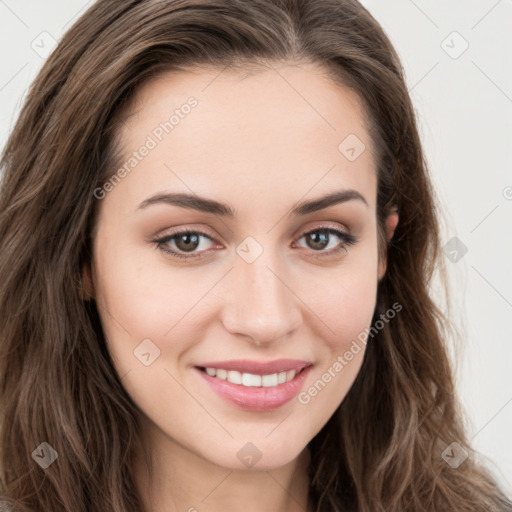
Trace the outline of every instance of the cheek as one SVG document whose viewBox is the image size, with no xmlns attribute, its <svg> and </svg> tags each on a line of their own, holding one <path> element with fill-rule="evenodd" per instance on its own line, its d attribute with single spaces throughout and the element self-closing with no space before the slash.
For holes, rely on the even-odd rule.
<svg viewBox="0 0 512 512">
<path fill-rule="evenodd" d="M 162 338 L 187 312 L 204 292 L 206 280 L 196 276 L 189 270 L 171 269 L 161 264 L 154 264 L 155 257 L 142 259 L 133 248 L 107 244 L 98 246 L 96 261 L 95 286 L 97 301 L 104 310 L 99 312 L 105 320 L 105 334 L 112 334 L 108 338 L 114 340 L 128 337 L 135 343 L 140 338 Z"/>
<path fill-rule="evenodd" d="M 338 266 L 331 269 L 320 269 L 311 274 L 311 270 L 302 272 L 307 276 L 302 292 L 307 299 L 308 304 L 325 324 L 322 338 L 332 351 L 346 350 L 346 346 L 362 332 L 371 322 L 376 303 L 378 282 L 377 277 L 378 260 L 376 246 L 376 242 L 373 238 L 349 254 Z"/>
<path fill-rule="evenodd" d="M 307 410 L 314 425 L 313 430 L 321 428 L 346 396 L 361 368 L 366 348 L 366 336 L 370 328 L 376 304 L 377 292 L 377 252 L 370 249 L 364 253 L 359 253 L 361 257 L 352 259 L 328 275 L 316 276 L 314 291 L 306 295 L 306 285 L 302 291 L 315 315 L 310 316 L 310 325 L 315 325 L 317 330 L 314 337 L 320 341 L 315 348 L 318 364 L 315 373 L 311 375 L 297 399 Z M 308 289 L 312 283 L 307 279 Z"/>
<path fill-rule="evenodd" d="M 359 275 L 352 275 L 343 279 L 339 286 L 335 286 L 331 283 L 324 299 L 317 302 L 318 315 L 325 324 L 321 334 L 323 351 L 322 358 L 322 372 L 330 372 L 331 378 L 334 374 L 343 376 L 336 379 L 339 384 L 335 399 L 339 401 L 346 393 L 356 376 L 361 366 L 366 346 L 365 334 L 370 326 L 376 303 L 377 286 L 375 279 L 370 279 L 370 273 Z M 330 381 L 327 375 L 326 379 Z"/>
</svg>

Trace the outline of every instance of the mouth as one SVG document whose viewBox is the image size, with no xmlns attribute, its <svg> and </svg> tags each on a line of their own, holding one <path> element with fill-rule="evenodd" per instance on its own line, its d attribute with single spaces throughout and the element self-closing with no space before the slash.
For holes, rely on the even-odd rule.
<svg viewBox="0 0 512 512">
<path fill-rule="evenodd" d="M 255 411 L 267 411 L 275 409 L 290 401 L 300 390 L 313 365 L 307 361 L 281 360 L 271 363 L 258 363 L 245 361 L 234 361 L 196 366 L 194 368 L 204 381 L 208 383 L 211 390 L 224 399 L 240 408 Z"/>
</svg>

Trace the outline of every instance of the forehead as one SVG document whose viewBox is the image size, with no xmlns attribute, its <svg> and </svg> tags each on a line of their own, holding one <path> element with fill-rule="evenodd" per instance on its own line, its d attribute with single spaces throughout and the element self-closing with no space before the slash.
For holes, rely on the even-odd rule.
<svg viewBox="0 0 512 512">
<path fill-rule="evenodd" d="M 175 109 L 179 109 L 192 95 L 200 104 L 200 108 L 196 109 L 194 117 L 200 119 L 199 113 L 204 115 L 201 121 L 207 121 L 207 116 L 215 115 L 216 126 L 238 128 L 267 124 L 267 130 L 279 130 L 280 139 L 285 140 L 287 134 L 296 135 L 296 127 L 303 129 L 307 126 L 322 133 L 329 130 L 339 136 L 348 128 L 356 130 L 362 135 L 366 130 L 363 107 L 355 91 L 332 80 L 325 68 L 313 63 L 289 64 L 247 64 L 247 68 L 222 68 L 210 66 L 197 66 L 164 73 L 146 82 L 139 88 L 122 116 L 125 128 L 132 130 L 136 125 L 150 130 L 151 123 L 158 119 L 166 120 Z M 129 134 L 124 133 L 125 138 L 129 138 Z"/>
<path fill-rule="evenodd" d="M 241 193 L 280 197 L 293 194 L 295 201 L 314 187 L 317 194 L 337 188 L 354 188 L 363 190 L 370 205 L 376 201 L 376 183 L 373 150 L 361 102 L 355 92 L 332 81 L 323 68 L 314 64 L 280 65 L 274 64 L 239 70 L 224 68 L 193 68 L 165 73 L 143 85 L 123 115 L 124 122 L 117 137 L 126 163 L 131 154 L 150 140 L 153 147 L 116 189 L 123 190 L 135 201 L 143 191 L 149 193 L 166 189 L 201 192 L 211 196 L 222 192 L 225 200 L 231 191 L 237 196 Z M 354 147 L 359 156 L 353 160 L 354 153 L 345 153 Z M 192 97 L 195 102 L 194 108 L 185 107 Z"/>
</svg>

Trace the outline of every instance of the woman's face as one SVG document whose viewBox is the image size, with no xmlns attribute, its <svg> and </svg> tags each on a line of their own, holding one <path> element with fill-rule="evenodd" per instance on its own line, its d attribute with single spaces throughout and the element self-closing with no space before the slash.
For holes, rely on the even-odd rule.
<svg viewBox="0 0 512 512">
<path fill-rule="evenodd" d="M 90 292 L 96 299 L 109 350 L 124 387 L 140 409 L 149 436 L 162 452 L 177 447 L 225 468 L 277 468 L 295 459 L 341 404 L 361 367 L 365 346 L 360 336 L 370 325 L 376 302 L 377 285 L 386 265 L 378 262 L 376 210 L 377 181 L 370 137 L 364 125 L 360 103 L 353 92 L 331 82 L 317 65 L 270 67 L 249 75 L 217 69 L 167 74 L 142 86 L 119 134 L 124 154 L 123 168 L 105 188 L 96 191 L 100 210 L 95 233 Z M 338 202 L 320 199 L 339 193 Z"/>
</svg>

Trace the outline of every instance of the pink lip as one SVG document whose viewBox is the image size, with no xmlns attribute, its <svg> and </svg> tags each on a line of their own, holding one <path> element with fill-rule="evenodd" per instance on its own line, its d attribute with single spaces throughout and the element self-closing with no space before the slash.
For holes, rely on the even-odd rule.
<svg viewBox="0 0 512 512">
<path fill-rule="evenodd" d="M 291 381 L 271 387 L 248 387 L 232 383 L 210 375 L 196 367 L 194 370 L 208 383 L 212 390 L 226 400 L 243 409 L 253 411 L 269 411 L 280 407 L 294 398 L 299 392 L 304 382 L 312 367 L 311 365 L 299 371 Z M 248 373 L 260 374 L 253 371 Z"/>
<path fill-rule="evenodd" d="M 311 365 L 313 363 L 307 361 L 290 359 L 281 359 L 267 362 L 262 362 L 247 360 L 235 360 L 223 361 L 207 362 L 196 365 L 196 367 L 222 369 L 236 371 L 243 373 L 249 373 L 259 375 L 266 375 L 283 372 L 284 371 L 295 370 L 297 373 L 304 368 Z"/>
</svg>

